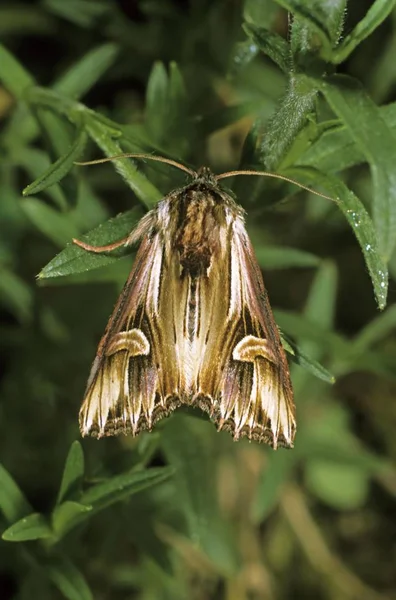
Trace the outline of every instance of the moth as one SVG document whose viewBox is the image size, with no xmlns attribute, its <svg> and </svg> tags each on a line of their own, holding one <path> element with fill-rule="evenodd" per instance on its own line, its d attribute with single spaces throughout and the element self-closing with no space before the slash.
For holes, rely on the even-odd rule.
<svg viewBox="0 0 396 600">
<path fill-rule="evenodd" d="M 167 195 L 141 219 L 136 228 L 124 239 L 105 246 L 95 247 L 78 240 L 73 242 L 90 252 L 107 252 L 123 245 L 128 246 L 140 243 L 133 267 L 102 338 L 92 367 L 79 417 L 81 434 L 99 437 L 130 433 L 134 436 L 144 429 L 151 430 L 155 423 L 181 405 L 195 406 L 207 412 L 219 430 L 228 430 L 236 441 L 243 436 L 278 447 L 292 447 L 296 429 L 295 409 L 287 359 L 272 312 L 260 269 L 245 227 L 243 210 L 219 184 L 220 180 L 235 174 L 264 174 L 260 172 L 241 171 L 214 175 L 206 166 L 195 172 L 167 158 L 129 154 L 123 155 L 167 162 L 189 173 L 191 182 Z"/>
</svg>

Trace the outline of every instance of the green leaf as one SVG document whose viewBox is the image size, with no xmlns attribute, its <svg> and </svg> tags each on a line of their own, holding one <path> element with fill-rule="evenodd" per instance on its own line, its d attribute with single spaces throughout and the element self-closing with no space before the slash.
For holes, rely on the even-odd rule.
<svg viewBox="0 0 396 600">
<path fill-rule="evenodd" d="M 19 519 L 32 512 L 32 508 L 25 496 L 18 486 L 4 467 L 0 463 L 0 509 L 8 523 L 13 523 Z"/>
<path fill-rule="evenodd" d="M 162 432 L 161 441 L 162 446 L 169 463 L 177 469 L 173 480 L 175 487 L 175 497 L 178 509 L 185 517 L 189 539 L 219 568 L 222 573 L 233 573 L 237 567 L 237 550 L 227 523 L 221 513 L 216 492 L 215 466 L 214 461 L 218 451 L 215 444 L 220 443 L 219 436 L 211 423 L 188 415 L 174 414 L 166 422 Z"/>
<path fill-rule="evenodd" d="M 43 515 L 39 513 L 32 513 L 13 524 L 2 534 L 2 539 L 6 541 L 18 542 L 32 540 L 47 538 L 52 537 L 52 531 L 47 521 Z"/>
<path fill-rule="evenodd" d="M 316 267 L 320 265 L 321 259 L 317 256 L 311 253 L 295 248 L 280 246 L 258 246 L 254 244 L 255 250 L 255 254 L 259 264 L 264 270 L 277 269 L 285 269 L 298 267 L 301 268 Z M 254 235 L 251 236 L 254 243 Z"/>
<path fill-rule="evenodd" d="M 113 161 L 116 170 L 125 180 L 145 206 L 151 209 L 162 196 L 161 192 L 140 172 L 131 159 L 124 159 L 118 159 Z M 121 147 L 112 137 L 112 133 L 109 127 L 92 116 L 86 116 L 86 122 L 87 130 L 90 136 L 108 157 L 112 157 L 123 152 Z"/>
<path fill-rule="evenodd" d="M 63 473 L 57 500 L 57 504 L 61 503 L 66 499 L 74 498 L 78 494 L 81 492 L 84 473 L 84 456 L 82 447 L 79 441 L 75 441 L 71 446 L 67 457 Z"/>
<path fill-rule="evenodd" d="M 291 473 L 296 463 L 297 455 L 294 451 L 279 450 L 281 451 L 266 453 L 267 464 L 261 473 L 256 492 L 251 508 L 251 518 L 254 524 L 258 524 L 264 521 L 270 514 L 276 506 L 283 489 L 284 484 L 288 482 Z"/>
<path fill-rule="evenodd" d="M 282 344 L 286 351 L 290 354 L 292 361 L 305 369 L 319 379 L 331 384 L 335 383 L 335 376 L 313 358 L 306 353 L 287 336 L 282 331 L 281 336 Z"/>
<path fill-rule="evenodd" d="M 75 99 L 78 99 L 85 95 L 97 82 L 115 61 L 119 52 L 119 47 L 113 43 L 106 43 L 90 51 L 75 64 L 54 83 L 53 88 L 57 93 L 65 95 Z"/>
<path fill-rule="evenodd" d="M 17 60 L 4 46 L 0 44 L 0 81 L 2 81 L 4 85 L 12 94 L 18 98 L 21 98 L 28 87 L 35 85 L 35 82 L 33 78 Z"/>
<path fill-rule="evenodd" d="M 168 75 L 163 62 L 155 62 L 151 71 L 147 86 L 146 97 L 146 106 L 145 119 L 150 133 L 153 139 L 158 142 L 162 141 L 164 123 L 167 116 L 168 104 Z"/>
<path fill-rule="evenodd" d="M 20 277 L 10 270 L 0 264 L 0 303 L 6 306 L 22 323 L 26 323 L 30 321 L 32 316 L 33 298 L 32 289 Z"/>
<path fill-rule="evenodd" d="M 58 539 L 62 538 L 66 533 L 80 522 L 86 518 L 86 514 L 93 510 L 91 506 L 72 501 L 66 501 L 57 505 L 52 514 L 52 521 L 53 531 Z"/>
<path fill-rule="evenodd" d="M 73 244 L 69 244 L 66 248 L 47 264 L 42 270 L 39 275 L 40 279 L 55 277 L 60 277 L 77 273 L 81 273 L 107 265 L 119 259 L 121 255 L 118 250 L 108 253 L 95 253 L 89 252 Z M 96 246 L 104 245 L 123 238 L 133 229 L 141 215 L 140 209 L 135 208 L 107 221 L 105 224 L 101 225 L 82 237 L 83 242 Z"/>
<path fill-rule="evenodd" d="M 243 26 L 248 36 L 250 36 L 254 43 L 261 51 L 275 62 L 281 69 L 284 73 L 289 73 L 292 65 L 291 64 L 290 47 L 286 40 L 278 34 L 261 27 L 257 27 L 252 24 L 247 24 Z"/>
<path fill-rule="evenodd" d="M 105 15 L 110 9 L 109 3 L 103 0 L 67 0 L 67 3 L 62 0 L 44 0 L 44 5 L 55 14 L 60 16 L 79 26 L 84 27 L 92 26 L 97 19 Z"/>
<path fill-rule="evenodd" d="M 339 335 L 329 330 L 303 315 L 284 310 L 276 309 L 274 312 L 276 322 L 280 325 L 281 329 L 286 331 L 292 336 L 302 340 L 306 339 L 316 342 L 318 346 L 338 356 L 350 356 L 350 346 L 349 342 Z M 285 339 L 289 344 L 289 336 Z"/>
<path fill-rule="evenodd" d="M 45 566 L 45 572 L 49 578 L 63 595 L 69 600 L 93 600 L 93 596 L 82 574 L 69 560 L 61 558 Z"/>
<path fill-rule="evenodd" d="M 343 464 L 332 464 L 331 462 L 316 460 L 312 460 L 305 466 L 305 482 L 307 486 L 317 497 L 330 506 L 338 510 L 355 510 L 363 506 L 366 501 L 369 490 L 369 479 L 367 473 L 360 469 Z"/>
<path fill-rule="evenodd" d="M 338 64 L 344 61 L 362 41 L 366 39 L 391 13 L 396 5 L 396 0 L 375 0 L 370 7 L 366 14 L 353 30 L 353 31 L 344 38 L 339 46 L 335 50 L 331 58 L 332 62 Z"/>
<path fill-rule="evenodd" d="M 349 129 L 338 120 L 321 124 L 322 131 L 320 135 L 316 140 L 301 156 L 297 158 L 297 162 L 304 165 L 312 166 L 322 171 L 338 172 L 355 165 L 366 161 L 365 155 L 352 137 Z M 393 103 L 379 108 L 380 115 L 395 135 L 396 131 L 396 103 Z"/>
<path fill-rule="evenodd" d="M 334 75 L 318 83 L 330 106 L 348 128 L 352 136 L 369 163 L 373 180 L 373 217 L 378 239 L 380 253 L 388 260 L 396 244 L 396 172 L 394 167 L 396 162 L 396 137 L 384 121 L 378 108 L 363 89 L 358 81 L 342 75 Z"/>
<path fill-rule="evenodd" d="M 172 467 L 162 467 L 160 468 L 153 468 L 142 470 L 136 470 L 112 477 L 111 479 L 95 485 L 83 493 L 80 499 L 80 503 L 91 506 L 93 511 L 97 512 L 136 493 L 149 487 L 161 483 L 170 477 L 174 471 Z"/>
<path fill-rule="evenodd" d="M 27 198 L 21 202 L 21 206 L 24 212 L 32 223 L 36 226 L 38 230 L 56 245 L 62 247 L 74 237 L 78 237 L 79 231 L 77 227 L 72 220 L 69 215 L 60 213 L 43 202 L 39 200 L 31 198 Z"/>
<path fill-rule="evenodd" d="M 362 352 L 389 335 L 396 327 L 396 305 L 393 305 L 382 314 L 375 318 L 364 327 L 355 338 L 353 344 L 356 349 Z"/>
<path fill-rule="evenodd" d="M 24 147 L 18 154 L 16 164 L 21 165 L 34 180 L 50 167 L 50 161 L 47 153 L 35 148 L 30 148 Z M 57 207 L 61 210 L 66 211 L 67 207 L 67 200 L 64 191 L 64 189 L 57 184 L 56 184 L 45 190 L 45 195 L 50 198 Z"/>
<path fill-rule="evenodd" d="M 37 179 L 23 190 L 23 195 L 26 196 L 37 193 L 57 183 L 64 178 L 74 165 L 74 163 L 81 155 L 87 142 L 87 135 L 82 124 L 77 134 L 75 141 L 66 154 L 62 156 L 53 164 Z"/>
<path fill-rule="evenodd" d="M 360 200 L 345 185 L 342 181 L 330 175 L 326 175 L 319 172 L 314 169 L 303 167 L 297 167 L 292 169 L 288 169 L 287 173 L 301 181 L 307 180 L 312 184 L 316 186 L 323 186 L 332 197 L 346 218 L 352 229 L 358 241 L 366 263 L 372 282 L 376 299 L 380 308 L 383 309 L 386 303 L 388 284 L 388 270 L 377 241 L 377 235 L 371 219 Z"/>
</svg>

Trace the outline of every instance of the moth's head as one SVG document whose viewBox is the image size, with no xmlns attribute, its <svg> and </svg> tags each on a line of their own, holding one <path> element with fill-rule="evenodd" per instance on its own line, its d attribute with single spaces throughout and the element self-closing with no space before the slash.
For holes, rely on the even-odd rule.
<svg viewBox="0 0 396 600">
<path fill-rule="evenodd" d="M 217 184 L 217 179 L 216 177 L 208 167 L 205 166 L 201 166 L 195 174 L 193 178 L 193 182 L 196 183 L 204 183 L 216 186 Z"/>
</svg>

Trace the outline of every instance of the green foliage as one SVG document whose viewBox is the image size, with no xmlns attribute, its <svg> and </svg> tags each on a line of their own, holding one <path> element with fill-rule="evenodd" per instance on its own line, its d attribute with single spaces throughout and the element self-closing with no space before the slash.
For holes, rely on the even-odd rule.
<svg viewBox="0 0 396 600">
<path fill-rule="evenodd" d="M 393 565 L 389 565 L 394 535 L 395 469 L 396 309 L 387 305 L 389 271 L 395 278 L 396 212 L 396 105 L 394 96 L 395 1 L 250 0 L 228 3 L 220 0 L 184 3 L 168 0 L 115 3 L 110 0 L 49 0 L 0 6 L 0 274 L 0 338 L 5 367 L 0 384 L 0 586 L 6 598 L 186 600 L 313 597 L 321 599 L 391 598 L 395 592 Z M 218 433 L 199 409 L 182 409 L 137 438 L 78 441 L 78 407 L 100 334 L 129 270 L 134 249 L 94 255 L 71 243 L 74 236 L 94 245 L 106 245 L 128 235 L 142 215 L 168 191 L 185 184 L 185 174 L 167 165 L 142 160 L 116 159 L 111 164 L 83 167 L 74 163 L 126 152 L 160 154 L 195 167 L 208 163 L 216 172 L 237 169 L 274 170 L 334 199 L 318 198 L 284 181 L 254 177 L 234 178 L 231 188 L 246 212 L 247 226 L 267 283 L 284 345 L 290 357 L 299 424 L 294 451 L 276 451 L 243 441 L 234 444 L 227 433 Z M 378 107 L 378 97 L 389 103 Z M 395 287 L 391 278 L 390 301 Z"/>
</svg>

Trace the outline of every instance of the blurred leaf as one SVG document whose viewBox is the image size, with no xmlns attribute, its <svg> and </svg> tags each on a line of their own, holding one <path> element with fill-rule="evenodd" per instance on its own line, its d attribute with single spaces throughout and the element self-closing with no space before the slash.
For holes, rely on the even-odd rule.
<svg viewBox="0 0 396 600">
<path fill-rule="evenodd" d="M 38 230 L 56 245 L 62 247 L 74 237 L 78 237 L 79 231 L 69 215 L 60 213 L 43 202 L 39 200 L 31 198 L 27 198 L 21 202 L 21 206 L 24 212 L 32 223 L 36 226 Z"/>
<path fill-rule="evenodd" d="M 364 327 L 355 338 L 354 343 L 354 347 L 362 352 L 374 344 L 377 343 L 390 334 L 396 327 L 396 305 L 393 305 L 382 314 L 375 318 Z"/>
<path fill-rule="evenodd" d="M 119 47 L 113 43 L 106 43 L 90 51 L 85 55 L 54 83 L 53 88 L 57 93 L 65 95 L 75 99 L 79 99 L 89 91 L 115 61 L 119 52 Z"/>
<path fill-rule="evenodd" d="M 360 200 L 348 189 L 342 181 L 330 175 L 323 174 L 313 169 L 304 167 L 297 167 L 286 170 L 289 173 L 300 181 L 307 179 L 316 186 L 324 186 L 343 213 L 351 227 L 358 241 L 366 263 L 372 282 L 376 299 L 378 303 L 379 308 L 383 309 L 386 303 L 388 284 L 388 269 L 378 246 L 377 235 L 374 229 L 372 221 Z"/>
<path fill-rule="evenodd" d="M 332 56 L 332 62 L 338 64 L 342 62 L 354 51 L 356 47 L 372 33 L 388 16 L 396 5 L 396 0 L 375 0 L 364 17 L 356 26 L 351 33 L 346 36 L 335 50 Z"/>
<path fill-rule="evenodd" d="M 57 500 L 57 504 L 61 503 L 66 499 L 71 499 L 81 492 L 84 475 L 84 456 L 82 447 L 80 441 L 75 441 L 71 446 L 67 457 L 63 473 Z"/>
<path fill-rule="evenodd" d="M 21 490 L 4 467 L 0 463 L 0 508 L 3 513 L 5 518 L 8 523 L 12 523 L 32 512 L 32 508 L 28 501 Z"/>
<path fill-rule="evenodd" d="M 306 465 L 305 472 L 305 481 L 310 490 L 321 500 L 336 510 L 355 510 L 363 506 L 366 501 L 369 489 L 369 482 L 367 474 L 360 469 L 343 464 L 335 464 L 318 460 L 312 460 Z"/>
<path fill-rule="evenodd" d="M 98 18 L 104 16 L 109 9 L 109 4 L 104 0 L 68 0 L 65 2 L 62 0 L 43 0 L 44 3 L 50 11 L 82 27 L 88 27 L 94 23 Z"/>
<path fill-rule="evenodd" d="M 373 217 L 378 239 L 379 249 L 385 260 L 388 260 L 395 246 L 396 240 L 396 175 L 394 167 L 396 160 L 396 137 L 382 118 L 380 111 L 363 89 L 358 81 L 342 75 L 334 75 L 318 83 L 330 106 L 348 128 L 370 165 L 373 181 Z"/>
<path fill-rule="evenodd" d="M 120 258 L 120 254 L 117 250 L 110 253 L 95 253 L 89 252 L 73 244 L 69 244 L 65 249 L 48 263 L 42 270 L 39 275 L 40 279 L 55 277 L 60 277 L 77 273 L 81 273 L 104 266 L 113 262 Z M 124 237 L 133 229 L 141 215 L 140 210 L 135 208 L 120 215 L 106 222 L 82 237 L 82 241 L 97 246 L 108 244 Z M 68 241 L 70 241 L 73 236 L 69 236 Z"/>
<path fill-rule="evenodd" d="M 49 578 L 63 595 L 69 600 L 93 600 L 93 596 L 83 576 L 80 572 L 69 560 L 60 558 L 55 562 L 54 560 L 51 565 L 46 565 L 46 573 Z"/>
<path fill-rule="evenodd" d="M 92 510 L 92 506 L 68 500 L 58 504 L 55 508 L 52 514 L 52 521 L 53 531 L 58 539 L 62 538 L 65 534 L 82 520 L 85 518 L 86 514 Z"/>
<path fill-rule="evenodd" d="M 320 258 L 309 252 L 294 248 L 283 246 L 259 246 L 255 245 L 255 254 L 259 264 L 264 270 L 268 269 L 285 269 L 298 267 L 302 268 L 315 267 L 319 266 L 321 262 Z M 254 243 L 254 236 L 252 236 L 253 241 Z"/>
<path fill-rule="evenodd" d="M 18 98 L 21 98 L 27 88 L 34 85 L 35 83 L 34 79 L 8 50 L 4 46 L 0 44 L 0 79 L 4 84 L 4 85 L 12 94 Z"/>
<path fill-rule="evenodd" d="M 290 481 L 290 474 L 296 463 L 297 455 L 295 452 L 281 449 L 279 451 L 266 454 L 267 463 L 261 473 L 255 496 L 251 508 L 251 518 L 254 524 L 258 524 L 265 520 L 274 509 L 282 492 L 283 485 Z"/>
<path fill-rule="evenodd" d="M 13 524 L 3 533 L 2 538 L 3 540 L 8 541 L 17 542 L 47 538 L 52 536 L 52 532 L 45 517 L 39 513 L 32 513 Z"/>
<path fill-rule="evenodd" d="M 81 125 L 74 142 L 67 153 L 62 156 L 53 164 L 37 179 L 23 190 L 23 195 L 26 196 L 37 193 L 57 183 L 64 178 L 74 165 L 74 163 L 81 155 L 87 142 L 87 135 L 82 124 Z"/>
<path fill-rule="evenodd" d="M 88 506 L 92 506 L 92 510 L 96 512 L 119 501 L 127 498 L 131 495 L 154 485 L 161 483 L 173 475 L 174 469 L 170 467 L 161 467 L 142 470 L 136 470 L 118 475 L 114 476 L 110 479 L 101 483 L 94 485 L 82 494 L 79 502 Z"/>
<path fill-rule="evenodd" d="M 289 45 L 286 40 L 276 33 L 250 23 L 245 25 L 244 28 L 248 36 L 250 36 L 255 45 L 266 55 L 274 61 L 280 68 L 284 72 L 289 74 L 292 64 Z M 249 42 L 250 46 L 253 42 Z"/>
<path fill-rule="evenodd" d="M 30 321 L 32 316 L 33 300 L 33 294 L 31 289 L 20 277 L 10 270 L 0 264 L 0 303 L 6 306 L 22 323 L 26 323 Z"/>
<path fill-rule="evenodd" d="M 170 464 L 176 468 L 174 479 L 177 492 L 178 508 L 186 518 L 189 537 L 211 560 L 224 573 L 233 573 L 237 563 L 235 543 L 232 539 L 225 520 L 221 515 L 215 488 L 215 473 L 213 469 L 213 457 L 216 453 L 215 445 L 218 435 L 210 423 L 187 415 L 174 414 L 166 423 L 163 430 L 161 441 L 164 452 Z"/>
</svg>

